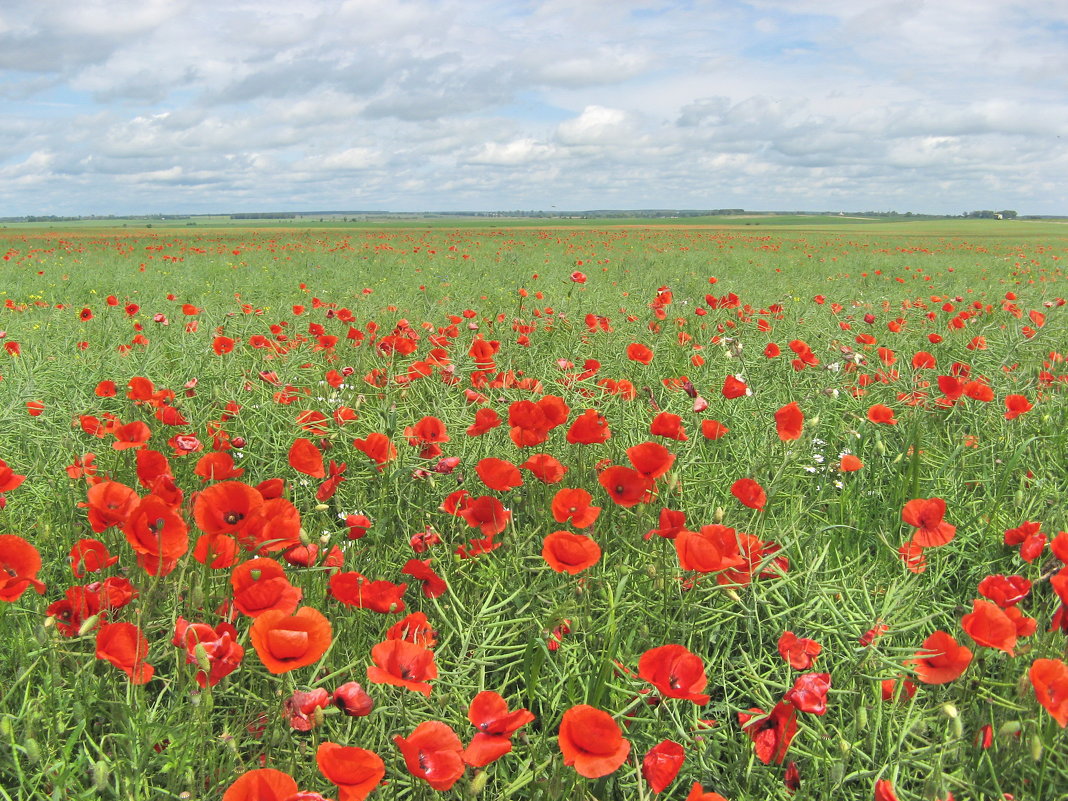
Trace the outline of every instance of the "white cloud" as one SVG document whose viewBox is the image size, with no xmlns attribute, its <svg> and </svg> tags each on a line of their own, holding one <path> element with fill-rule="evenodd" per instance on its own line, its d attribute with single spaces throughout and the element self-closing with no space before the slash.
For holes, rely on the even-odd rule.
<svg viewBox="0 0 1068 801">
<path fill-rule="evenodd" d="M 161 185 L 177 211 L 279 208 L 302 202 L 315 207 L 437 208 L 644 207 L 876 207 L 888 197 L 901 209 L 956 211 L 995 203 L 1037 213 L 1068 211 L 1068 158 L 1062 137 L 1068 126 L 1068 53 L 1063 46 L 1068 7 L 1057 0 L 1033 0 L 1026 5 L 965 0 L 752 0 L 728 5 L 714 0 L 423 0 L 131 0 L 5 0 L 0 11 L 0 93 L 6 100 L 0 136 L 0 214 L 157 210 Z"/>
</svg>

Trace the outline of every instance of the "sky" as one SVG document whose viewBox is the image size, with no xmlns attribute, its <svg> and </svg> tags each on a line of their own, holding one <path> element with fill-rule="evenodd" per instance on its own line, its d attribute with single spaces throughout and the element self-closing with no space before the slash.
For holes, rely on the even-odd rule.
<svg viewBox="0 0 1068 801">
<path fill-rule="evenodd" d="M 749 210 L 889 211 L 950 214 L 982 209 L 1013 209 L 1022 214 L 1068 214 L 1068 2 L 1053 0 L 455 0 L 2 0 L 0 15 L 0 216 L 354 210 L 423 211 L 742 208 Z"/>
</svg>

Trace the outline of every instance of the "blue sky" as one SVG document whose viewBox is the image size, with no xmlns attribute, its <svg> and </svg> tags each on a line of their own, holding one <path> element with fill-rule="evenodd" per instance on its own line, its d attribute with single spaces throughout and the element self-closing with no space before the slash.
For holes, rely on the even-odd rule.
<svg viewBox="0 0 1068 801">
<path fill-rule="evenodd" d="M 624 208 L 715 208 L 904 211 L 950 213 L 989 208 L 1036 214 L 1068 213 L 1068 5 L 1061 0 L 758 0 L 651 2 L 632 0 L 227 0 L 4 0 L 0 14 L 0 215 L 255 211 L 293 209 L 474 210 Z"/>
</svg>

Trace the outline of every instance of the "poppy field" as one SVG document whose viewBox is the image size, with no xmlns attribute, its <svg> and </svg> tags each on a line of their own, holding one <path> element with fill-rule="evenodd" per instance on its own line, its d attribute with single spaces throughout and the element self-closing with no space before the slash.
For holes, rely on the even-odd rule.
<svg viewBox="0 0 1068 801">
<path fill-rule="evenodd" d="M 0 230 L 0 798 L 273 801 L 388 799 L 925 799 L 1068 799 L 1068 307 L 1068 236 L 1055 224 L 960 222 L 955 224 L 714 227 L 657 226 L 134 229 Z"/>
</svg>

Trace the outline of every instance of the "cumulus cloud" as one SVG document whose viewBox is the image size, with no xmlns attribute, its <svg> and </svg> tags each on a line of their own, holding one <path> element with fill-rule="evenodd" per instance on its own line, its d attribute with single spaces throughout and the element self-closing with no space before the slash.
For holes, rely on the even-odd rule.
<svg viewBox="0 0 1068 801">
<path fill-rule="evenodd" d="M 391 208 L 398 210 L 613 207 L 878 208 L 890 201 L 899 209 L 958 212 L 971 207 L 1011 207 L 1031 213 L 1054 213 L 1068 208 L 1068 160 L 1062 137 L 1068 125 L 1068 53 L 1063 46 L 1068 7 L 1056 0 L 1020 4 L 897 0 L 535 0 L 240 0 L 223 4 L 202 0 L 6 0 L 0 8 L 0 94 L 7 102 L 0 126 L 0 215 L 158 211 L 162 187 L 173 211 L 226 211 L 292 207 Z"/>
</svg>

